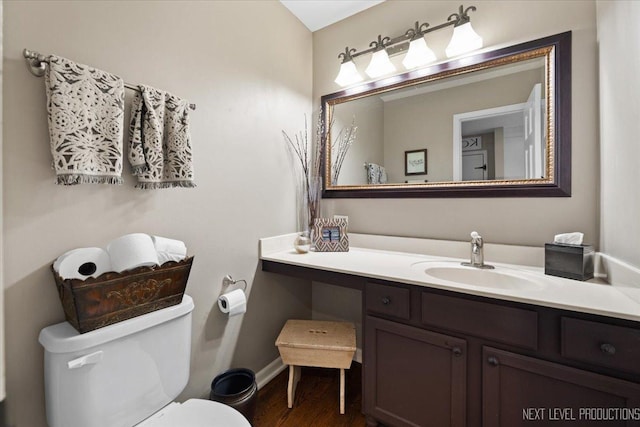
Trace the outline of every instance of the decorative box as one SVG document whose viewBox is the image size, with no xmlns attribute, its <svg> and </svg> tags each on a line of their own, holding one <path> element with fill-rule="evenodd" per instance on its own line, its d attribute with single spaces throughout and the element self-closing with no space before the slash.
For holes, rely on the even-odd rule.
<svg viewBox="0 0 640 427">
<path fill-rule="evenodd" d="M 545 274 L 584 281 L 594 277 L 594 251 L 592 245 L 573 245 L 567 244 L 547 243 L 545 246 Z"/>
<path fill-rule="evenodd" d="M 52 268 L 66 320 L 81 333 L 90 331 L 131 318 L 180 303 L 185 290 L 194 257 L 189 257 L 179 262 L 167 262 L 160 266 L 140 267 L 120 273 L 108 272 L 97 277 L 84 280 L 76 279 L 62 279 L 56 271 Z"/>
</svg>

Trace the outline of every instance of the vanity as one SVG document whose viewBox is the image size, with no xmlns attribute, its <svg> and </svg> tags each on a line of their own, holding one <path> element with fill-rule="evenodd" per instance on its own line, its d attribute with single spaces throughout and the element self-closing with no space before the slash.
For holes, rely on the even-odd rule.
<svg viewBox="0 0 640 427">
<path fill-rule="evenodd" d="M 362 314 L 363 408 L 370 426 L 507 427 L 526 425 L 583 425 L 640 426 L 640 273 L 613 285 L 596 280 L 584 282 L 544 275 L 544 248 L 488 245 L 485 260 L 496 268 L 485 270 L 460 264 L 470 261 L 469 243 L 349 234 L 350 252 L 296 254 L 292 247 L 293 235 L 261 239 L 262 270 L 361 291 Z M 571 197 L 571 31 L 452 60 L 353 87 L 322 97 L 323 139 L 323 198 L 362 198 Z M 357 126 L 359 136 L 346 156 L 344 134 L 350 135 Z"/>
<path fill-rule="evenodd" d="M 322 253 L 296 254 L 287 242 L 292 236 L 261 239 L 262 270 L 360 290 L 362 295 L 363 355 L 363 410 L 370 426 L 478 426 L 557 425 L 599 425 L 606 420 L 607 427 L 640 425 L 640 289 L 614 286 L 595 280 L 584 282 L 544 275 L 543 268 L 497 262 L 493 259 L 531 259 L 538 264 L 543 253 L 540 248 L 525 248 L 494 245 L 486 259 L 496 270 L 482 270 L 461 266 L 460 262 L 468 259 L 408 252 L 424 241 L 425 253 L 442 244 L 442 253 L 457 255 L 468 251 L 468 242 L 436 242 L 425 239 L 406 239 L 411 244 L 399 250 L 371 249 L 381 244 L 352 248 L 346 253 Z M 350 235 L 355 244 L 377 241 L 375 237 Z"/>
</svg>

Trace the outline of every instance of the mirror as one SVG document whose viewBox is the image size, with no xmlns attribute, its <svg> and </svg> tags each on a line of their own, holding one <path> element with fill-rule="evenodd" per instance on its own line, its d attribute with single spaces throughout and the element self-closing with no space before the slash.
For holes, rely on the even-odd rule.
<svg viewBox="0 0 640 427">
<path fill-rule="evenodd" d="M 324 178 L 323 197 L 511 197 L 570 196 L 571 100 L 571 32 L 455 60 L 358 86 L 322 97 L 325 127 Z"/>
</svg>

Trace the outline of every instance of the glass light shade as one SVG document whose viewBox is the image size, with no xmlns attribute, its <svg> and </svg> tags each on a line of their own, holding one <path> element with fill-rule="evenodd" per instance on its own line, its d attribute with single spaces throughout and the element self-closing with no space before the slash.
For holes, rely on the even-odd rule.
<svg viewBox="0 0 640 427">
<path fill-rule="evenodd" d="M 341 86 L 345 86 L 362 81 L 363 77 L 359 74 L 353 61 L 349 61 L 342 64 L 338 75 L 334 81 Z"/>
<path fill-rule="evenodd" d="M 468 22 L 462 25 L 454 27 L 453 35 L 451 40 L 445 51 L 448 58 L 459 55 L 481 48 L 483 45 L 483 40 L 473 29 L 470 22 Z"/>
<path fill-rule="evenodd" d="M 396 71 L 395 66 L 391 62 L 385 49 L 381 49 L 373 53 L 371 60 L 368 66 L 365 71 L 369 77 L 374 78 L 382 76 Z"/>
<path fill-rule="evenodd" d="M 410 69 L 420 67 L 436 60 L 436 56 L 432 50 L 427 45 L 425 39 L 422 37 L 410 42 L 409 50 L 402 62 L 405 68 Z"/>
</svg>

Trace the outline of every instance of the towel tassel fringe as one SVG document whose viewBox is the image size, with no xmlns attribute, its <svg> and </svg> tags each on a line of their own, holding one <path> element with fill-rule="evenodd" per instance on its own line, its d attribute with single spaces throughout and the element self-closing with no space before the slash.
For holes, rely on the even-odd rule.
<svg viewBox="0 0 640 427">
<path fill-rule="evenodd" d="M 96 176 L 88 175 L 70 174 L 68 175 L 58 175 L 56 178 L 56 184 L 61 185 L 93 184 L 104 184 L 123 185 L 123 179 L 118 176 Z"/>
<path fill-rule="evenodd" d="M 176 187 L 189 188 L 195 188 L 196 184 L 191 181 L 176 181 L 172 182 L 140 182 L 134 187 L 136 188 L 145 190 L 158 189 L 172 188 Z"/>
</svg>

